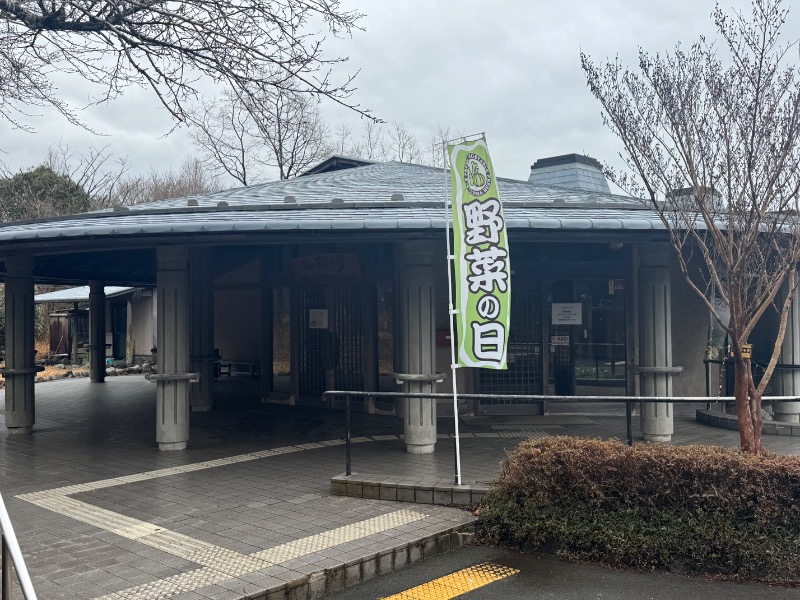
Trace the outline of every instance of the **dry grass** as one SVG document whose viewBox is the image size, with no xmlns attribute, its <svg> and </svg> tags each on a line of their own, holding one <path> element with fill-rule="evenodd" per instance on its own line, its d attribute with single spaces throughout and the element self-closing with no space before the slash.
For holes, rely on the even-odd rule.
<svg viewBox="0 0 800 600">
<path fill-rule="evenodd" d="M 88 376 L 89 371 L 88 366 L 74 366 L 70 365 L 66 369 L 58 367 L 54 365 L 46 365 L 43 371 L 36 374 L 36 383 L 45 381 L 54 376 L 63 376 L 67 371 L 71 371 L 75 377 L 83 377 Z M 49 352 L 49 339 L 41 339 L 35 340 L 35 349 L 39 357 L 46 356 Z M 5 384 L 5 379 L 0 377 L 0 389 L 4 388 Z M 5 363 L 0 363 L 0 366 L 4 367 Z"/>
<path fill-rule="evenodd" d="M 75 376 L 88 376 L 89 369 L 85 366 L 71 366 L 66 369 L 58 368 L 54 366 L 45 366 L 45 370 L 37 375 L 37 378 L 48 378 L 55 375 L 63 375 L 68 371 L 72 371 Z"/>
</svg>

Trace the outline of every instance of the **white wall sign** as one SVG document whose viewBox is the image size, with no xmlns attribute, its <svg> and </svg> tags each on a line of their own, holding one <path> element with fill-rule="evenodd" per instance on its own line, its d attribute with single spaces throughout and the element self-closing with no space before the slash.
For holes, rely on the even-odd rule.
<svg viewBox="0 0 800 600">
<path fill-rule="evenodd" d="M 328 329 L 328 309 L 309 309 L 309 329 Z"/>
<path fill-rule="evenodd" d="M 569 346 L 570 342 L 570 337 L 567 335 L 554 335 L 550 337 L 550 342 L 552 346 Z"/>
<path fill-rule="evenodd" d="M 582 303 L 552 303 L 552 325 L 578 325 L 582 324 Z"/>
</svg>

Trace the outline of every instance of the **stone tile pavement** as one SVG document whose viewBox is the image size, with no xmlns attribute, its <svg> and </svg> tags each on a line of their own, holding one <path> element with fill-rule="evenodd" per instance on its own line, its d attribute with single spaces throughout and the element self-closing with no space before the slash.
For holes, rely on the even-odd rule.
<svg viewBox="0 0 800 600">
<path fill-rule="evenodd" d="M 182 600 L 256 598 L 282 599 L 314 597 L 461 544 L 473 520 L 469 513 L 450 507 L 333 496 L 329 494 L 330 478 L 344 471 L 343 413 L 259 404 L 238 382 L 221 389 L 217 410 L 192 415 L 190 448 L 182 452 L 158 452 L 155 440 L 155 389 L 140 376 L 110 378 L 103 384 L 92 384 L 83 379 L 37 384 L 37 421 L 33 435 L 9 436 L 0 418 L 0 486 L 40 598 L 144 599 L 175 598 Z M 624 416 L 606 415 L 467 419 L 463 425 L 462 462 L 465 482 L 492 482 L 505 451 L 524 437 L 561 434 L 624 438 Z M 383 475 L 449 479 L 453 474 L 452 419 L 440 420 L 441 439 L 435 455 L 405 455 L 397 418 L 355 414 L 353 470 Z M 737 445 L 737 433 L 697 425 L 690 410 L 681 410 L 676 418 L 677 443 L 704 442 Z M 800 438 L 765 438 L 765 447 L 778 452 L 800 453 Z"/>
</svg>

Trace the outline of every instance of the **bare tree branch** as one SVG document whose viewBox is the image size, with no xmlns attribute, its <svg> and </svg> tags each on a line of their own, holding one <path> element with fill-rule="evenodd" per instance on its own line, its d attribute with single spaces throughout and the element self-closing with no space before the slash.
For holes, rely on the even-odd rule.
<svg viewBox="0 0 800 600">
<path fill-rule="evenodd" d="M 245 186 L 258 182 L 267 177 L 259 166 L 266 163 L 265 148 L 257 141 L 256 129 L 248 112 L 235 94 L 225 93 L 222 98 L 205 102 L 194 108 L 192 112 L 190 134 L 193 144 L 198 149 L 202 162 L 217 175 L 228 175 Z"/>
<path fill-rule="evenodd" d="M 257 144 L 264 146 L 267 150 L 263 164 L 278 168 L 279 179 L 286 179 L 298 175 L 333 152 L 327 127 L 322 119 L 317 100 L 308 96 L 282 91 L 259 90 L 240 99 L 254 126 L 254 136 Z"/>
<path fill-rule="evenodd" d="M 394 122 L 389 132 L 387 143 L 387 151 L 388 159 L 406 163 L 415 163 L 422 160 L 422 154 L 416 137 L 403 122 Z"/>
<path fill-rule="evenodd" d="M 342 9 L 339 0 L 192 0 L 177 2 L 146 0 L 56 0 L 45 2 L 34 0 L 0 0 L 0 115 L 21 128 L 31 107 L 54 107 L 72 123 L 81 124 L 77 108 L 61 98 L 52 78 L 57 74 L 73 75 L 101 91 L 90 103 L 102 103 L 114 98 L 131 86 L 149 88 L 177 122 L 187 119 L 188 103 L 197 96 L 196 82 L 202 78 L 227 85 L 238 94 L 248 95 L 254 90 L 278 90 L 288 93 L 310 93 L 329 98 L 365 116 L 369 112 L 348 100 L 353 90 L 351 76 L 335 83 L 331 78 L 331 67 L 347 59 L 327 56 L 323 51 L 324 30 L 335 36 L 351 34 L 362 14 Z"/>
</svg>

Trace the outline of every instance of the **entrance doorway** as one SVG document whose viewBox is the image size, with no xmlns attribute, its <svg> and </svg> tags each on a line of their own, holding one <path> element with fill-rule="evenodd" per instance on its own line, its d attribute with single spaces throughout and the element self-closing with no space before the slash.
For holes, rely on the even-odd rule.
<svg viewBox="0 0 800 600">
<path fill-rule="evenodd" d="M 493 398 L 477 401 L 476 414 L 513 415 L 518 414 L 541 415 L 549 408 L 539 401 L 512 399 L 503 396 L 516 394 L 572 396 L 577 395 L 627 395 L 627 354 L 626 279 L 612 279 L 585 279 L 541 280 L 526 288 L 515 288 L 512 293 L 508 350 L 508 368 L 504 371 L 476 369 L 477 393 L 497 395 Z"/>
<path fill-rule="evenodd" d="M 509 394 L 542 394 L 543 386 L 543 361 L 542 297 L 539 288 L 514 289 L 512 296 L 508 348 L 507 370 L 478 369 L 478 391 L 483 394 L 497 394 L 495 398 L 479 400 L 478 414 L 541 414 L 541 403 L 527 400 L 519 400 L 502 397 Z"/>
<path fill-rule="evenodd" d="M 123 302 L 112 302 L 111 307 L 112 357 L 117 360 L 121 360 L 126 358 L 127 333 L 128 326 L 127 307 L 127 301 Z"/>
<path fill-rule="evenodd" d="M 624 279 L 597 280 L 563 280 L 550 282 L 547 296 L 548 334 L 548 377 L 547 394 L 567 396 L 576 395 L 625 395 L 627 387 L 626 283 Z"/>
<path fill-rule="evenodd" d="M 292 323 L 296 324 L 293 348 L 293 361 L 296 366 L 291 371 L 297 375 L 293 386 L 299 403 L 319 406 L 323 391 L 334 389 L 360 391 L 377 389 L 377 338 L 376 291 L 373 285 L 354 285 L 319 288 L 297 288 L 294 292 Z M 363 410 L 362 402 L 353 402 L 354 410 Z M 338 405 L 331 408 L 342 408 Z"/>
</svg>

